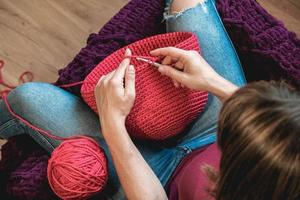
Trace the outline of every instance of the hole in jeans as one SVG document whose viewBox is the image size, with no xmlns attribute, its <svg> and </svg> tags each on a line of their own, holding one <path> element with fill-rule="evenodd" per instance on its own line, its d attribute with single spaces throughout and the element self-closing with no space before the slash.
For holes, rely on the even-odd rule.
<svg viewBox="0 0 300 200">
<path fill-rule="evenodd" d="M 177 15 L 182 13 L 197 6 L 199 3 L 202 4 L 206 2 L 208 0 L 173 0 L 170 5 L 169 14 L 172 15 Z"/>
</svg>

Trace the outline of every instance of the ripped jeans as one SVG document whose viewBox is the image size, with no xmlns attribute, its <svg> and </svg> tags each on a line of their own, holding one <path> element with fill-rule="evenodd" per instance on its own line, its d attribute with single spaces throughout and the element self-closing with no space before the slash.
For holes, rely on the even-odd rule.
<svg viewBox="0 0 300 200">
<path fill-rule="evenodd" d="M 101 134 L 98 116 L 79 98 L 74 95 L 52 85 L 44 83 L 27 83 L 17 88 L 9 94 L 8 98 L 15 112 L 35 125 L 51 132 L 56 133 L 63 137 L 67 137 L 79 133 L 84 133 L 96 139 L 104 149 L 108 158 L 109 164 L 109 182 L 106 188 L 102 193 L 101 199 L 126 199 L 124 192 L 120 184 L 107 146 Z M 195 32 L 199 39 L 201 48 L 202 55 L 211 66 L 222 76 L 237 85 L 241 86 L 245 84 L 245 78 L 239 60 L 232 44 L 225 30 L 218 14 L 212 0 L 207 0 L 197 6 L 174 15 L 169 15 L 169 6 L 171 1 L 167 0 L 166 6 L 165 18 L 168 32 L 181 31 Z M 163 185 L 165 186 L 174 171 L 182 159 L 188 154 L 196 149 L 216 141 L 217 118 L 221 105 L 216 97 L 209 95 L 209 100 L 204 111 L 184 132 L 181 137 L 176 142 L 169 144 L 157 144 L 149 142 L 134 141 L 137 147 L 147 162 L 151 167 Z M 10 114 L 2 101 L 0 101 L 0 138 L 8 138 L 18 133 L 27 133 L 46 150 L 50 153 L 61 142 L 46 137 L 31 129 L 10 115 Z"/>
</svg>

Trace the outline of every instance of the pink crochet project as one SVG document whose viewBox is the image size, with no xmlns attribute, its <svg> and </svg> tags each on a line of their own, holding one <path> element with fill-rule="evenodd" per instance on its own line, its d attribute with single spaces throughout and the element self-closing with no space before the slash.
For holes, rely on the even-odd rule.
<svg viewBox="0 0 300 200">
<path fill-rule="evenodd" d="M 193 91 L 181 88 L 175 88 L 170 78 L 161 75 L 156 68 L 146 63 L 140 62 L 133 58 L 131 62 L 135 67 L 136 71 L 136 98 L 134 106 L 126 121 L 126 126 L 128 131 L 131 136 L 142 139 L 164 140 L 178 134 L 183 131 L 186 126 L 193 121 L 196 117 L 204 108 L 208 97 L 208 93 L 204 91 Z M 183 32 L 174 32 L 176 33 L 161 34 L 138 41 L 123 48 L 110 55 L 97 65 L 89 75 L 85 79 L 81 89 L 81 93 L 84 100 L 96 113 L 97 111 L 96 103 L 94 93 L 94 89 L 100 77 L 114 70 L 124 58 L 124 53 L 126 48 L 130 48 L 134 55 L 151 56 L 149 52 L 154 49 L 162 47 L 173 46 L 181 49 L 190 50 L 195 50 L 199 52 L 200 50 L 197 38 L 193 33 Z M 152 57 L 154 61 L 158 61 L 159 58 Z"/>
</svg>

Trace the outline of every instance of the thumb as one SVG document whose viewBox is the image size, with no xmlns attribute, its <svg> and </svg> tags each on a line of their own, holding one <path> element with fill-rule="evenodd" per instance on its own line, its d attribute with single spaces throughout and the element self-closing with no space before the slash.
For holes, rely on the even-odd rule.
<svg viewBox="0 0 300 200">
<path fill-rule="evenodd" d="M 135 70 L 133 65 L 129 65 L 126 70 L 125 79 L 125 96 L 131 97 L 134 98 L 135 96 Z"/>
<path fill-rule="evenodd" d="M 164 75 L 165 75 L 176 81 L 184 84 L 186 78 L 186 74 L 185 73 L 174 68 L 170 66 L 164 65 L 163 65 L 159 67 L 158 70 L 160 72 Z"/>
</svg>

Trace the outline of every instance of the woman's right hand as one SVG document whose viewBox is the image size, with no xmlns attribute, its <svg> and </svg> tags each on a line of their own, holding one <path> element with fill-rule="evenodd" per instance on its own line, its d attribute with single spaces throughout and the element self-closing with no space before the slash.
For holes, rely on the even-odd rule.
<svg viewBox="0 0 300 200">
<path fill-rule="evenodd" d="M 209 87 L 211 83 L 221 78 L 219 74 L 215 72 L 213 68 L 207 63 L 197 51 L 188 51 L 180 49 L 173 47 L 162 48 L 156 49 L 150 52 L 152 56 L 160 56 L 164 58 L 161 64 L 158 69 L 163 75 L 170 77 L 173 81 L 175 87 L 183 86 L 196 90 L 204 90 L 209 91 Z"/>
</svg>

